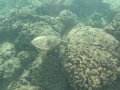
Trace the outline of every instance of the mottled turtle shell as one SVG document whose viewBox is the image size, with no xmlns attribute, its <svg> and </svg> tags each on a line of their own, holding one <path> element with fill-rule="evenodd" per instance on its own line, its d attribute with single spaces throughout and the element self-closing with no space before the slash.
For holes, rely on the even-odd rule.
<svg viewBox="0 0 120 90">
<path fill-rule="evenodd" d="M 61 41 L 60 37 L 58 37 L 54 35 L 47 35 L 43 36 L 39 36 L 33 39 L 31 42 L 36 48 L 44 50 L 50 50 L 54 48 L 60 44 L 61 42 Z"/>
</svg>

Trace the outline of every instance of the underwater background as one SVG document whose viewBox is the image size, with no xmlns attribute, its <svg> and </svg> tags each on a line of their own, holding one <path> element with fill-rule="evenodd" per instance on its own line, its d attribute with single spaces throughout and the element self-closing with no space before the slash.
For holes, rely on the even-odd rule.
<svg viewBox="0 0 120 90">
<path fill-rule="evenodd" d="M 0 90 L 120 90 L 120 0 L 0 0 Z"/>
</svg>

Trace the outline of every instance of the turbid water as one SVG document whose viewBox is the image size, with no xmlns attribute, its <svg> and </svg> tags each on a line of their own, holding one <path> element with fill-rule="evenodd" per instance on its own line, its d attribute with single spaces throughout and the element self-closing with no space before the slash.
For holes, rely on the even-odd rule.
<svg viewBox="0 0 120 90">
<path fill-rule="evenodd" d="M 120 90 L 120 0 L 0 0 L 0 90 Z"/>
</svg>

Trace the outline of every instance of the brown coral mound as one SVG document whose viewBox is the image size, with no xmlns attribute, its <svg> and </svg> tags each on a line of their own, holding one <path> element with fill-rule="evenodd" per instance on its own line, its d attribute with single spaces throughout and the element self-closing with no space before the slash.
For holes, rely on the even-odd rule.
<svg viewBox="0 0 120 90">
<path fill-rule="evenodd" d="M 119 72 L 118 61 L 115 54 L 114 53 L 116 48 L 118 44 L 118 41 L 116 40 L 110 35 L 96 28 L 84 27 L 76 27 L 68 33 L 68 43 L 66 52 L 65 57 L 64 66 L 68 75 L 68 79 L 73 87 L 75 88 L 75 90 L 97 90 L 105 86 L 110 84 L 114 81 L 115 81 Z"/>
</svg>

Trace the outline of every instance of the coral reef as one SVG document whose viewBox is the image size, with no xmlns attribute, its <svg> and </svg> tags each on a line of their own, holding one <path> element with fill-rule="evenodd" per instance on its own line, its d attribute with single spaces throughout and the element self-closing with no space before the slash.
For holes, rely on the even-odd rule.
<svg viewBox="0 0 120 90">
<path fill-rule="evenodd" d="M 102 90 L 119 90 L 120 88 L 119 66 L 120 54 L 119 42 L 116 40 L 119 40 L 119 19 L 120 15 L 118 13 L 110 25 L 107 25 L 111 28 L 104 28 L 109 34 L 105 33 L 103 29 L 96 29 L 99 28 L 102 28 L 112 20 L 115 13 L 115 11 L 109 7 L 109 4 L 100 0 L 39 0 L 1 0 L 0 3 L 0 90 Z M 97 28 L 93 28 L 89 27 L 90 26 Z M 83 26 L 87 24 L 87 26 Z"/>
<path fill-rule="evenodd" d="M 115 38 L 99 29 L 95 28 L 88 27 L 82 26 L 78 26 L 74 28 L 68 33 L 68 43 L 66 51 L 65 56 L 64 66 L 66 71 L 68 75 L 68 79 L 71 85 L 72 86 L 73 86 L 75 90 L 97 90 L 101 88 L 106 90 L 107 85 L 112 85 L 115 80 L 116 80 L 120 70 L 119 69 L 119 63 L 118 56 L 114 54 L 116 49 L 116 47 L 118 47 L 119 43 Z"/>
</svg>

